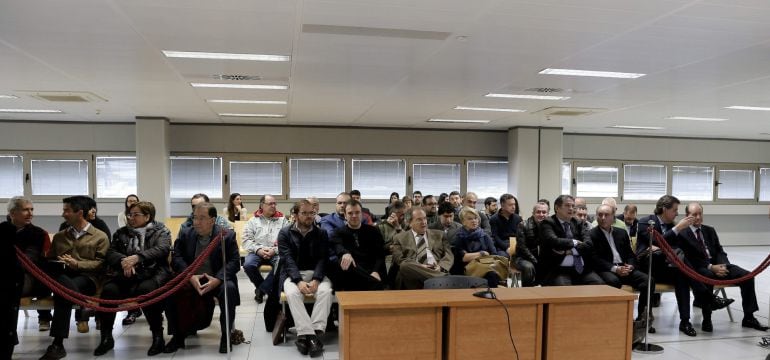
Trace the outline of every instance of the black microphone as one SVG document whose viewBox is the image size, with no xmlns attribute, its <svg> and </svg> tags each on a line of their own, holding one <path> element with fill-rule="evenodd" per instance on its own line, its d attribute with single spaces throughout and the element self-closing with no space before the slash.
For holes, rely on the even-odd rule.
<svg viewBox="0 0 770 360">
<path fill-rule="evenodd" d="M 488 286 L 486 290 L 485 290 L 473 293 L 473 296 L 480 297 L 478 298 L 492 299 L 496 299 L 496 295 Z"/>
</svg>

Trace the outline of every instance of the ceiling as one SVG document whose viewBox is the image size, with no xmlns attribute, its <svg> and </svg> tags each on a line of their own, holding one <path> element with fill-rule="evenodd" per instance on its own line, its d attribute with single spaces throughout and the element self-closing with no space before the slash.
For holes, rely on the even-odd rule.
<svg viewBox="0 0 770 360">
<path fill-rule="evenodd" d="M 2 120 L 102 122 L 131 122 L 138 116 L 162 116 L 174 123 L 209 123 L 501 130 L 517 126 L 563 127 L 567 133 L 629 134 L 770 140 L 770 112 L 725 109 L 732 105 L 770 107 L 770 2 L 764 0 L 646 1 L 594 0 L 387 0 L 69 0 L 0 1 L 0 95 L 13 95 L 19 98 L 0 99 L 0 108 L 63 110 L 61 114 L 0 114 Z M 290 62 L 166 58 L 162 50 L 290 55 Z M 538 74 L 545 67 L 640 73 L 647 75 L 636 79 L 616 79 Z M 562 89 L 553 95 L 570 96 L 569 100 L 528 100 L 484 97 L 489 93 L 538 94 L 533 88 Z M 193 82 L 288 85 L 288 90 L 260 90 L 192 88 Z M 87 93 L 88 102 L 44 101 L 34 96 L 46 92 Z M 592 114 L 576 116 L 547 116 L 546 107 L 591 108 Z M 288 104 L 227 104 L 206 102 L 211 99 L 278 100 Z M 486 124 L 426 123 L 429 118 L 491 120 Z M 456 110 L 455 106 L 522 109 L 520 113 Z M 263 113 L 286 115 L 282 118 L 219 116 L 220 113 Z M 213 75 L 249 75 L 259 80 L 214 80 Z M 607 128 L 614 125 L 663 127 L 663 131 Z M 722 118 L 728 121 L 669 120 L 673 116 Z"/>
</svg>

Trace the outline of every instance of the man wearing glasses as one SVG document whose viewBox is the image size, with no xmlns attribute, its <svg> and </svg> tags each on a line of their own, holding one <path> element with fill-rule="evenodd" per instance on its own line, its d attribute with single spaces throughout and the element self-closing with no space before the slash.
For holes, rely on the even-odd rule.
<svg viewBox="0 0 770 360">
<path fill-rule="evenodd" d="M 326 233 L 328 239 L 332 236 L 336 230 L 345 227 L 346 222 L 345 217 L 345 206 L 351 198 L 350 194 L 346 192 L 341 192 L 336 198 L 335 209 L 335 213 L 327 215 L 321 218 L 320 226 Z M 365 218 L 362 224 L 368 224 Z"/>
<path fill-rule="evenodd" d="M 262 303 L 264 294 L 272 287 L 270 281 L 262 286 L 264 279 L 259 271 L 259 267 L 264 264 L 269 264 L 276 270 L 279 258 L 277 251 L 277 238 L 279 230 L 288 224 L 287 220 L 281 212 L 277 210 L 275 197 L 266 194 L 261 197 L 260 202 L 260 208 L 245 226 L 243 236 L 243 248 L 248 251 L 243 267 L 250 280 L 255 286 L 255 299 L 258 303 Z"/>
</svg>

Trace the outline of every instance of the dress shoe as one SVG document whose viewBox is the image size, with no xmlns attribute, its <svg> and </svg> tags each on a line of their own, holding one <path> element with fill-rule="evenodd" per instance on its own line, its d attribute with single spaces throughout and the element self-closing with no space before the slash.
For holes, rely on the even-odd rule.
<svg viewBox="0 0 770 360">
<path fill-rule="evenodd" d="M 39 360 L 57 360 L 66 357 L 67 353 L 63 346 L 61 345 L 52 344 L 47 348 L 46 353 Z"/>
<path fill-rule="evenodd" d="M 704 318 L 702 322 L 702 326 L 701 327 L 702 331 L 707 332 L 713 332 L 713 325 L 711 319 L 708 319 Z"/>
<path fill-rule="evenodd" d="M 695 337 L 697 334 L 695 330 L 689 321 L 682 321 L 684 322 L 680 322 L 679 329 L 681 332 L 688 336 Z"/>
<path fill-rule="evenodd" d="M 77 321 L 76 324 L 77 331 L 80 333 L 88 333 L 89 331 L 89 326 L 88 321 Z"/>
<path fill-rule="evenodd" d="M 137 318 L 141 316 L 142 314 L 141 310 L 136 309 L 138 310 L 133 310 L 129 311 L 125 318 L 122 321 L 122 325 L 127 326 L 127 325 L 131 325 L 135 323 Z"/>
<path fill-rule="evenodd" d="M 264 293 L 258 288 L 256 289 L 255 290 L 255 299 L 258 304 L 259 304 L 263 303 L 263 299 Z"/>
<path fill-rule="evenodd" d="M 295 344 L 298 350 L 302 355 L 306 355 L 308 354 L 309 346 L 307 335 L 300 335 L 296 341 L 295 340 Z"/>
<path fill-rule="evenodd" d="M 661 302 L 661 293 L 653 293 L 651 297 L 651 306 L 654 307 L 659 307 Z"/>
<path fill-rule="evenodd" d="M 106 337 L 102 337 L 100 342 L 96 349 L 93 351 L 94 356 L 100 356 L 106 354 L 110 349 L 111 351 L 114 347 L 114 340 L 112 336 L 108 336 Z"/>
<path fill-rule="evenodd" d="M 319 338 L 318 337 L 314 335 L 310 335 L 308 339 L 308 352 L 311 358 L 312 357 L 317 357 L 322 355 L 323 353 L 323 345 Z"/>
<path fill-rule="evenodd" d="M 152 340 L 152 344 L 147 353 L 148 356 L 154 356 L 163 352 L 164 350 L 164 341 L 163 337 L 162 332 L 159 334 L 153 334 Z"/>
<path fill-rule="evenodd" d="M 176 352 L 179 348 L 185 348 L 185 344 L 184 339 L 176 336 L 173 336 L 169 342 L 167 343 L 163 349 L 163 353 L 172 353 Z"/>
<path fill-rule="evenodd" d="M 43 332 L 45 331 L 49 331 L 50 329 L 50 325 L 51 321 L 49 320 L 40 320 L 38 321 L 39 327 L 39 331 Z"/>
<path fill-rule="evenodd" d="M 761 325 L 758 320 L 752 316 L 750 317 L 745 317 L 742 321 L 742 326 L 744 327 L 751 328 L 762 331 L 767 331 L 769 327 Z"/>
</svg>

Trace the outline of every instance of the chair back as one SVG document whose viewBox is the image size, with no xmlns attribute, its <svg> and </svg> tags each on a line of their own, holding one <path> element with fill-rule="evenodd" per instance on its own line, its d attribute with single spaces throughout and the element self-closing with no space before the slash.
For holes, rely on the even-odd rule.
<svg viewBox="0 0 770 360">
<path fill-rule="evenodd" d="M 508 253 L 510 257 L 514 257 L 516 254 L 517 238 L 513 236 L 508 238 L 510 243 L 508 250 L 507 248 L 507 253 Z"/>
<path fill-rule="evenodd" d="M 488 283 L 486 279 L 462 275 L 449 275 L 445 276 L 434 277 L 424 281 L 424 289 L 455 289 L 478 288 L 486 288 Z"/>
<path fill-rule="evenodd" d="M 236 237 L 236 239 L 239 251 L 241 257 L 246 257 L 247 253 L 242 246 L 242 238 L 245 226 L 248 221 L 241 220 L 231 223 L 233 227 Z"/>
<path fill-rule="evenodd" d="M 181 225 L 188 219 L 185 217 L 173 217 L 165 219 L 164 223 L 169 230 L 171 234 L 171 243 L 173 247 L 173 245 L 178 235 Z"/>
</svg>

